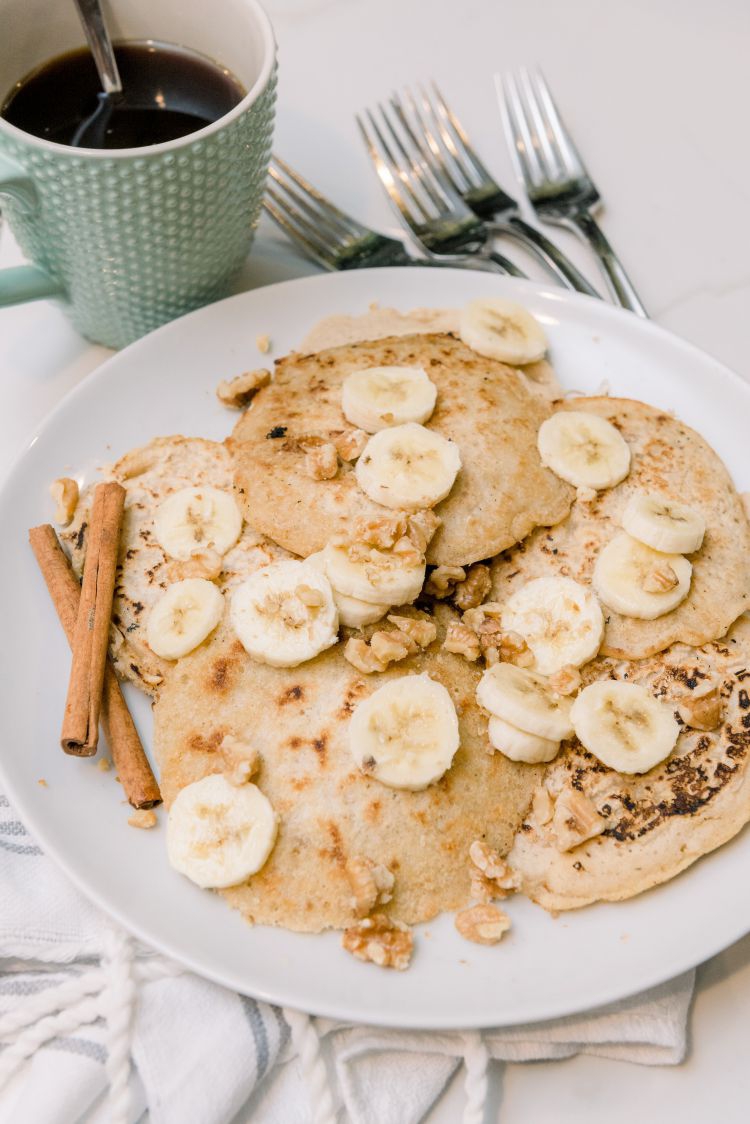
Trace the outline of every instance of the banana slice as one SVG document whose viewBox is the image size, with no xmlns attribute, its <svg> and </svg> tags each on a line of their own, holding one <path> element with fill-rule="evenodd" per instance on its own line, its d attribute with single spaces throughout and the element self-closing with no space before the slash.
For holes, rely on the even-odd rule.
<svg viewBox="0 0 750 1124">
<path fill-rule="evenodd" d="M 456 445 L 439 434 L 415 423 L 408 423 L 382 430 L 371 437 L 357 463 L 355 471 L 358 484 L 371 499 L 385 507 L 411 511 L 431 507 L 447 496 L 461 467 L 461 458 Z"/>
<path fill-rule="evenodd" d="M 213 487 L 188 487 L 173 493 L 158 506 L 154 518 L 154 529 L 157 540 L 167 554 L 176 559 L 184 561 L 188 560 L 193 552 L 211 548 L 222 556 L 238 541 L 242 526 L 242 516 L 234 497 L 229 493 Z"/>
<path fill-rule="evenodd" d="M 571 714 L 576 736 L 585 748 L 606 765 L 622 773 L 645 773 L 669 756 L 678 738 L 679 726 L 669 706 L 655 698 L 641 685 L 619 681 L 606 680 L 593 683 L 580 692 L 573 704 Z"/>
<path fill-rule="evenodd" d="M 368 624 L 377 622 L 386 614 L 391 606 L 385 603 L 377 604 L 367 602 L 340 592 L 331 581 L 334 599 L 338 612 L 340 625 L 351 628 L 361 628 Z M 315 566 L 331 580 L 325 565 L 325 551 L 319 551 L 307 557 L 306 562 Z"/>
<path fill-rule="evenodd" d="M 333 587 L 341 593 L 376 606 L 409 604 L 419 596 L 425 579 L 426 568 L 424 557 L 413 548 L 405 553 L 400 553 L 397 549 L 383 550 L 357 543 L 347 547 L 329 543 L 323 550 L 325 571 Z"/>
<path fill-rule="evenodd" d="M 678 554 L 690 554 L 701 548 L 706 528 L 705 520 L 701 512 L 684 504 L 653 494 L 636 493 L 632 495 L 623 512 L 621 521 L 623 529 L 634 538 L 660 552 Z"/>
<path fill-rule="evenodd" d="M 604 418 L 581 411 L 559 411 L 542 423 L 538 435 L 538 448 L 542 463 L 564 480 L 576 487 L 600 489 L 611 487 L 619 483 L 629 474 L 631 456 L 629 447 L 617 429 Z"/>
<path fill-rule="evenodd" d="M 311 659 L 338 640 L 338 616 L 330 581 L 314 565 L 291 560 L 274 563 L 259 570 L 234 590 L 231 601 L 230 616 L 232 627 L 248 654 L 261 662 L 278 667 L 293 667 Z"/>
<path fill-rule="evenodd" d="M 410 422 L 421 423 L 427 421 L 434 409 L 438 390 L 421 367 L 380 366 L 354 372 L 345 379 L 342 389 L 342 408 L 345 416 L 354 425 L 372 434 L 385 428 Z"/>
<path fill-rule="evenodd" d="M 536 671 L 543 675 L 550 675 L 566 666 L 580 667 L 596 655 L 601 644 L 604 630 L 604 620 L 601 608 L 595 595 L 576 581 L 563 577 L 550 577 L 531 580 L 520 588 L 503 607 L 501 621 L 503 631 L 520 633 L 534 656 Z"/>
<path fill-rule="evenodd" d="M 460 743 L 458 721 L 454 705 L 446 688 L 425 674 L 399 677 L 385 684 L 357 706 L 350 723 L 350 746 L 353 757 L 362 771 L 389 787 L 419 791 L 438 780 L 450 767 Z"/>
<path fill-rule="evenodd" d="M 569 737 L 573 731 L 569 715 L 572 700 L 553 694 L 544 678 L 535 673 L 508 663 L 498 663 L 484 671 L 476 691 L 477 702 L 493 715 L 501 718 L 519 729 L 548 740 L 559 741 Z"/>
<path fill-rule="evenodd" d="M 488 732 L 491 745 L 509 759 L 532 764 L 550 762 L 557 754 L 560 747 L 560 741 L 543 738 L 521 730 L 497 716 L 493 715 L 489 719 Z"/>
<path fill-rule="evenodd" d="M 148 645 L 157 656 L 171 660 L 181 658 L 202 643 L 219 623 L 223 614 L 224 604 L 223 596 L 213 583 L 205 579 L 193 578 L 172 583 L 153 607 L 148 617 L 146 636 Z"/>
<path fill-rule="evenodd" d="M 167 847 L 169 863 L 178 871 L 203 888 L 223 888 L 236 885 L 260 870 L 268 858 L 275 842 L 277 827 L 276 816 L 269 801 L 253 783 L 235 787 L 221 775 L 215 773 L 190 784 L 178 793 L 169 811 L 167 826 Z"/>
<path fill-rule="evenodd" d="M 547 349 L 547 339 L 539 322 L 522 305 L 500 298 L 485 298 L 472 301 L 461 310 L 459 325 L 459 334 L 464 343 L 479 354 L 514 365 L 522 365 L 542 359 Z"/>
<path fill-rule="evenodd" d="M 655 619 L 673 610 L 685 599 L 690 589 L 692 570 L 692 564 L 681 555 L 659 552 L 633 538 L 624 531 L 614 537 L 600 553 L 594 568 L 592 580 L 595 591 L 604 604 L 622 615 L 647 620 Z"/>
</svg>

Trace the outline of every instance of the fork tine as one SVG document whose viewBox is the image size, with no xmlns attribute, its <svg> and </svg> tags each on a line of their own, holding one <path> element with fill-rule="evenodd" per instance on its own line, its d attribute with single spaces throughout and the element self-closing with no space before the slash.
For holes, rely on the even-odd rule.
<svg viewBox="0 0 750 1124">
<path fill-rule="evenodd" d="M 492 179 L 491 175 L 477 154 L 467 134 L 460 121 L 455 114 L 449 107 L 436 83 L 432 81 L 431 83 L 435 105 L 430 101 L 432 111 L 441 128 L 441 134 L 446 145 L 458 161 L 463 156 L 464 164 L 468 162 L 472 166 L 477 178 L 473 186 L 479 186 L 482 181 L 487 181 Z M 465 167 L 461 166 L 463 173 L 468 178 Z"/>
<path fill-rule="evenodd" d="M 282 179 L 274 169 L 270 167 L 269 172 L 270 177 L 286 195 L 279 196 L 278 191 L 274 193 L 276 199 L 285 200 L 287 196 L 297 206 L 298 212 L 302 212 L 312 224 L 313 228 L 329 240 L 342 241 L 349 240 L 352 236 L 347 228 L 336 220 L 328 217 L 323 210 L 314 205 L 314 201 L 307 198 Z"/>
<path fill-rule="evenodd" d="M 271 188 L 267 188 L 264 206 L 271 216 L 284 231 L 304 248 L 308 255 L 326 268 L 335 269 L 335 259 L 329 247 L 319 236 L 315 228 Z"/>
<path fill-rule="evenodd" d="M 515 156 L 527 193 L 541 184 L 545 176 L 526 117 L 517 81 L 512 73 L 501 78 L 497 75 L 498 92 L 502 94 L 501 101 L 503 107 L 509 144 Z"/>
<path fill-rule="evenodd" d="M 575 176 L 585 174 L 585 166 L 561 117 L 545 79 L 541 71 L 537 70 L 533 76 L 537 92 L 537 98 L 547 122 L 550 136 L 556 139 L 569 175 Z"/>
<path fill-rule="evenodd" d="M 412 228 L 427 220 L 428 214 L 413 189 L 409 178 L 393 155 L 371 111 L 367 110 L 366 115 L 372 130 L 380 146 L 380 150 L 368 132 L 362 119 L 358 114 L 356 120 L 378 175 L 391 199 L 407 223 Z"/>
<path fill-rule="evenodd" d="M 451 205 L 444 190 L 427 164 L 421 151 L 419 142 L 402 110 L 392 100 L 391 104 L 396 116 L 400 120 L 406 140 L 411 142 L 413 151 L 408 151 L 406 144 L 384 106 L 378 106 L 384 123 L 406 163 L 405 175 L 411 175 L 412 180 L 416 179 L 423 193 L 438 213 Z M 426 221 L 435 216 L 428 209 L 424 210 Z"/>
<path fill-rule="evenodd" d="M 563 179 L 566 173 L 560 150 L 555 136 L 545 118 L 537 93 L 536 85 L 529 71 L 522 67 L 519 73 L 519 87 L 527 118 L 533 131 L 533 140 L 547 179 Z"/>
<path fill-rule="evenodd" d="M 407 90 L 406 94 L 411 114 L 416 119 L 427 146 L 422 146 L 423 154 L 437 176 L 446 178 L 453 190 L 459 195 L 472 188 L 473 184 L 464 165 L 456 156 L 452 146 L 446 144 L 440 122 L 424 88 L 420 84 L 418 88 L 421 106 L 412 92 Z"/>
<path fill-rule="evenodd" d="M 333 225 L 338 227 L 348 234 L 355 237 L 362 237 L 368 235 L 368 229 L 337 207 L 304 178 L 279 157 L 274 155 L 272 158 L 269 173 L 275 181 L 292 195 L 291 191 L 284 182 L 283 175 L 287 177 L 311 200 L 315 201 L 324 217 Z"/>
</svg>

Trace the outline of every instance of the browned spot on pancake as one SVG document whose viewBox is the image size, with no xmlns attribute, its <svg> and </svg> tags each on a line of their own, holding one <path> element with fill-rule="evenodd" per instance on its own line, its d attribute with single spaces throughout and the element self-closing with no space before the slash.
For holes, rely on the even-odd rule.
<svg viewBox="0 0 750 1124">
<path fill-rule="evenodd" d="M 245 650 L 241 642 L 237 639 L 235 639 L 232 645 L 231 651 L 235 654 L 240 655 L 246 655 Z"/>
<path fill-rule="evenodd" d="M 304 777 L 292 778 L 290 784 L 295 791 L 302 791 L 311 785 L 311 778 L 306 776 Z"/>
<path fill-rule="evenodd" d="M 323 731 L 320 736 L 313 739 L 312 744 L 313 748 L 318 756 L 321 766 L 325 766 L 327 758 L 328 733 L 327 731 Z"/>
<path fill-rule="evenodd" d="M 380 800 L 376 799 L 368 803 L 365 809 L 365 817 L 371 822 L 375 823 L 379 820 L 382 810 L 382 804 Z"/>
<path fill-rule="evenodd" d="M 190 748 L 195 751 L 200 752 L 212 753 L 217 751 L 221 744 L 226 732 L 223 728 L 218 728 L 206 736 L 197 732 L 191 735 L 188 742 Z"/>
<path fill-rule="evenodd" d="M 333 821 L 327 821 L 325 824 L 326 831 L 331 841 L 331 846 L 328 848 L 321 849 L 321 854 L 326 857 L 331 859 L 341 866 L 345 866 L 346 857 L 339 829 Z"/>
<path fill-rule="evenodd" d="M 206 685 L 209 691 L 215 691 L 219 693 L 226 693 L 230 687 L 232 661 L 222 656 L 216 660 L 211 667 L 209 676 L 207 680 Z"/>
<path fill-rule="evenodd" d="M 299 749 L 302 744 L 302 739 L 297 736 L 293 736 L 288 739 L 286 744 L 292 749 Z"/>
<path fill-rule="evenodd" d="M 305 696 L 303 686 L 296 684 L 286 689 L 277 697 L 277 702 L 279 706 L 284 706 L 290 703 L 302 701 Z"/>
</svg>

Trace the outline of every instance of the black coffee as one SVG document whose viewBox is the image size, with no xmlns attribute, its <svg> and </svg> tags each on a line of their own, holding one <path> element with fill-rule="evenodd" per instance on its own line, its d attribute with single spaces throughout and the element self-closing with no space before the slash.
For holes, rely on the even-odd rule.
<svg viewBox="0 0 750 1124">
<path fill-rule="evenodd" d="M 246 91 L 231 72 L 198 53 L 173 45 L 150 41 L 146 43 L 122 43 L 114 46 L 123 91 L 101 111 L 101 88 L 93 58 L 87 48 L 78 49 L 52 59 L 16 83 L 0 107 L 0 115 L 21 130 L 53 142 L 111 149 L 156 145 L 191 133 L 222 117 L 245 96 Z M 97 113 L 94 128 L 89 124 Z"/>
</svg>

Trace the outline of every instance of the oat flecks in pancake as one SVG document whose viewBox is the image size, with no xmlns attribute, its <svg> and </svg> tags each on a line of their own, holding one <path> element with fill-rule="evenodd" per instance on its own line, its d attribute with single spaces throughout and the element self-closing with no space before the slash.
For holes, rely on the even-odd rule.
<svg viewBox="0 0 750 1124">
<path fill-rule="evenodd" d="M 463 464 L 450 495 L 435 508 L 443 523 L 428 548 L 429 563 L 461 565 L 486 558 L 523 539 L 536 525 L 552 525 L 566 516 L 574 491 L 541 465 L 536 444 L 538 428 L 550 413 L 547 404 L 529 391 L 520 373 L 496 361 L 482 358 L 450 335 L 425 334 L 393 337 L 332 349 L 308 356 L 291 355 L 279 363 L 272 383 L 260 391 L 228 441 L 235 463 L 235 481 L 242 492 L 246 517 L 256 529 L 295 553 L 306 556 L 322 548 L 336 534 L 349 533 L 354 516 L 380 517 L 386 510 L 369 500 L 357 485 L 352 465 L 343 464 L 334 479 L 314 480 L 307 474 L 299 438 L 312 435 L 328 440 L 350 429 L 341 409 L 341 386 L 352 371 L 379 365 L 423 366 L 438 389 L 437 405 L 426 426 L 457 443 Z"/>
<path fill-rule="evenodd" d="M 357 316 L 341 314 L 329 316 L 317 324 L 302 341 L 299 350 L 304 355 L 330 348 L 389 337 L 422 333 L 449 333 L 459 336 L 460 309 L 416 308 L 405 314 L 391 308 L 374 307 L 366 313 Z M 551 400 L 562 397 L 563 390 L 549 362 L 543 359 L 516 369 L 523 375 L 529 390 Z"/>
<path fill-rule="evenodd" d="M 591 503 L 576 501 L 567 519 L 551 529 L 536 530 L 528 539 L 492 562 L 493 598 L 502 602 L 527 581 L 541 576 L 562 575 L 589 584 L 598 552 L 619 532 L 621 514 L 630 496 L 636 491 L 653 492 L 695 507 L 705 515 L 707 530 L 702 548 L 690 557 L 693 567 L 691 589 L 685 601 L 673 611 L 650 622 L 626 617 L 605 608 L 606 625 L 602 653 L 622 658 L 643 659 L 679 641 L 697 646 L 724 635 L 736 618 L 750 606 L 750 528 L 742 503 L 720 458 L 694 430 L 665 412 L 632 399 L 600 398 L 576 398 L 560 408 L 594 413 L 614 423 L 629 444 L 632 453 L 631 472 L 621 484 L 604 491 Z"/>
<path fill-rule="evenodd" d="M 667 760 L 642 776 L 625 777 L 603 766 L 576 741 L 566 746 L 546 772 L 545 787 L 556 796 L 562 787 L 571 785 L 591 799 L 605 824 L 604 833 L 564 854 L 555 847 L 550 824 L 535 823 L 533 813 L 520 830 L 509 857 L 510 865 L 521 875 L 523 892 L 549 910 L 574 909 L 599 900 L 623 900 L 669 879 L 701 857 L 733 837 L 750 820 L 750 619 L 744 614 L 725 638 L 697 650 L 680 644 L 646 661 L 630 662 L 599 659 L 584 670 L 584 681 L 613 676 L 642 684 L 675 708 L 704 683 L 702 676 L 718 676 L 725 717 L 720 727 L 707 733 L 683 727 L 675 749 Z"/>
<path fill-rule="evenodd" d="M 113 607 L 113 624 L 110 647 L 118 673 L 152 695 L 174 665 L 156 656 L 145 643 L 145 626 L 151 607 L 175 577 L 170 575 L 170 561 L 156 540 L 153 529 L 154 514 L 160 503 L 169 495 L 185 487 L 207 485 L 232 492 L 232 472 L 229 454 L 223 444 L 199 438 L 175 436 L 155 439 L 123 456 L 106 473 L 107 478 L 119 481 L 126 489 L 125 512 L 120 544 L 120 556 Z M 245 525 L 239 541 L 224 557 L 224 569 L 217 584 L 223 589 L 231 587 L 262 566 L 289 554 Z M 81 498 L 73 523 L 60 535 L 77 573 L 82 573 L 86 546 L 86 535 L 93 489 L 89 488 Z"/>
<path fill-rule="evenodd" d="M 295 669 L 278 669 L 253 662 L 225 626 L 210 643 L 181 661 L 165 685 L 154 710 L 155 740 L 161 786 L 167 807 L 184 785 L 224 768 L 219 745 L 227 733 L 249 742 L 263 756 L 256 782 L 279 814 L 279 835 L 274 851 L 264 869 L 242 886 L 223 892 L 230 903 L 253 921 L 306 931 L 345 926 L 353 921 L 352 890 L 344 870 L 348 858 L 363 858 L 392 868 L 396 893 L 386 912 L 409 924 L 466 904 L 470 895 L 468 848 L 478 837 L 505 854 L 542 773 L 538 768 L 519 765 L 487 752 L 487 722 L 473 697 L 480 672 L 460 657 L 440 651 L 440 636 L 427 652 L 403 661 L 382 674 L 364 677 L 343 658 L 340 645 Z M 358 702 L 394 676 L 425 672 L 446 686 L 458 710 L 461 744 L 450 770 L 438 783 L 419 793 L 393 790 L 363 775 L 355 765 L 348 746 L 350 717 Z M 438 616 L 445 621 L 451 611 L 440 606 Z"/>
</svg>

